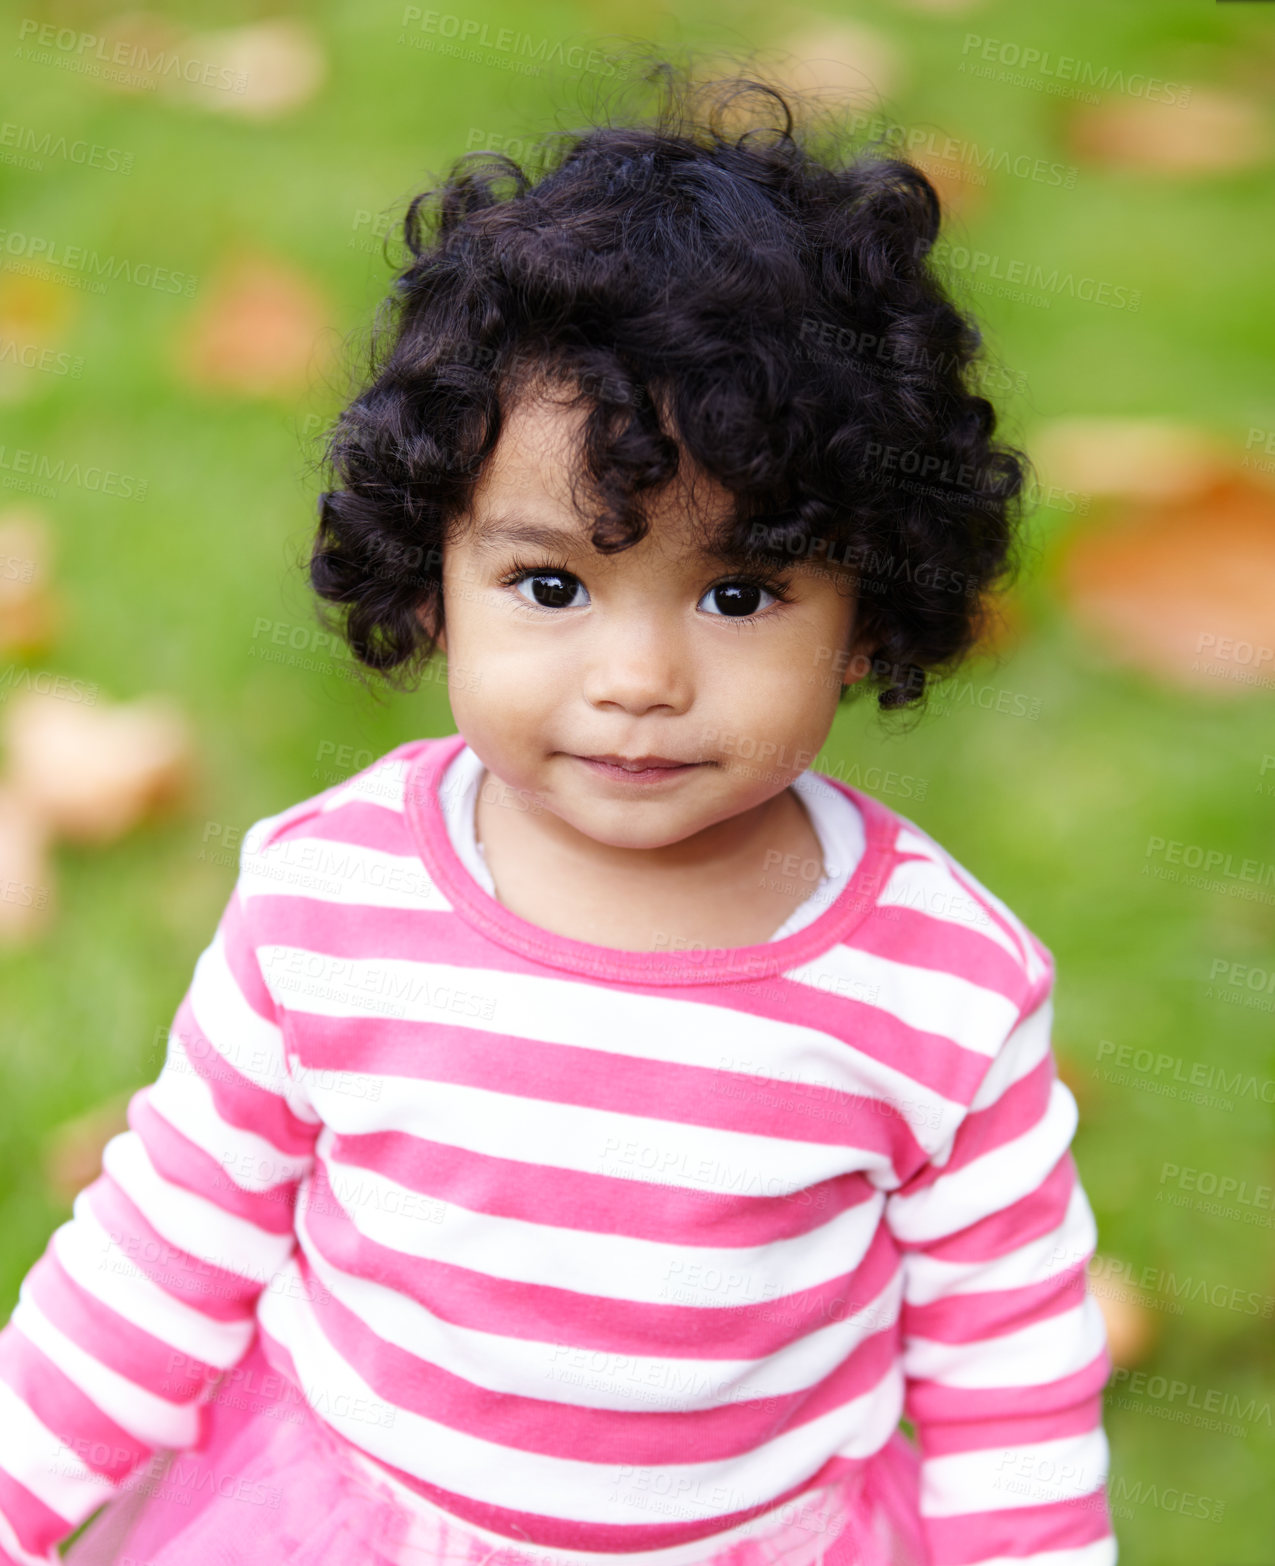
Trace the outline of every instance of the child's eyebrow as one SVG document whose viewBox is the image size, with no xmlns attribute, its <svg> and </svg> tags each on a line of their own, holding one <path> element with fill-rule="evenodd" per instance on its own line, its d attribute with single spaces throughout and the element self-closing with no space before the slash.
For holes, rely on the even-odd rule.
<svg viewBox="0 0 1275 1566">
<path fill-rule="evenodd" d="M 476 547 L 486 552 L 493 552 L 510 543 L 539 547 L 550 551 L 578 549 L 583 541 L 576 534 L 532 521 L 511 517 L 494 517 L 482 524 L 475 538 Z"/>
<path fill-rule="evenodd" d="M 476 548 L 485 553 L 493 553 L 510 544 L 519 544 L 551 551 L 569 551 L 582 549 L 586 542 L 578 534 L 518 517 L 494 516 L 481 523 L 474 540 Z M 753 551 L 736 549 L 710 542 L 699 547 L 701 559 L 733 566 L 757 565 L 763 559 Z"/>
</svg>

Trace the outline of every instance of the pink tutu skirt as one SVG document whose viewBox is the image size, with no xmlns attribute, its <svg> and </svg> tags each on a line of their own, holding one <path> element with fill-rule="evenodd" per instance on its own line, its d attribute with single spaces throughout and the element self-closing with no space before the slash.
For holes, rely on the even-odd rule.
<svg viewBox="0 0 1275 1566">
<path fill-rule="evenodd" d="M 156 1455 L 103 1507 L 63 1556 L 66 1566 L 594 1566 L 599 1557 L 569 1550 L 534 1549 L 472 1528 L 427 1503 L 408 1501 L 350 1455 L 348 1443 L 297 1397 L 242 1396 L 233 1390 L 241 1381 L 251 1388 L 275 1373 L 258 1340 L 232 1380 L 223 1380 L 208 1405 L 204 1435 L 198 1447 Z M 914 1447 L 897 1431 L 881 1452 L 849 1480 L 807 1493 L 726 1546 L 706 1540 L 696 1566 L 929 1566 L 918 1520 L 918 1463 Z M 677 1550 L 637 1552 L 637 1560 L 657 1566 L 662 1555 L 687 1566 L 686 1546 Z M 615 1566 L 633 1557 L 616 1551 Z"/>
</svg>

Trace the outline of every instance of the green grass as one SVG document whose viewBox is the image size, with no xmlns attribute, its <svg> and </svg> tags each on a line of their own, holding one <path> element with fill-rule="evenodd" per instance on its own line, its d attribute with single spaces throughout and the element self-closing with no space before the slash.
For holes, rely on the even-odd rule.
<svg viewBox="0 0 1275 1566">
<path fill-rule="evenodd" d="M 169 1022 L 233 884 L 234 868 L 200 856 L 209 822 L 240 828 L 313 792 L 324 743 L 381 753 L 406 739 L 453 729 L 442 684 L 377 704 L 338 675 L 261 661 L 256 620 L 315 624 L 302 570 L 317 492 L 299 436 L 307 416 L 333 414 L 345 389 L 341 362 L 294 402 L 194 394 L 172 372 L 172 348 L 195 303 L 118 282 L 105 297 L 66 290 L 73 318 L 62 347 L 86 360 L 81 379 L 41 375 L 5 409 L 5 441 L 148 478 L 143 503 L 68 488 L 44 506 L 57 526 L 59 585 L 70 611 L 64 636 L 38 666 L 99 682 L 108 700 L 168 691 L 192 717 L 201 760 L 199 791 L 183 813 L 105 849 L 57 849 L 57 921 L 47 941 L 0 959 L 7 1025 L 0 1075 L 0 1313 L 68 1210 L 51 1200 L 38 1171 L 49 1127 L 155 1075 L 154 1032 Z M 928 780 L 924 799 L 882 796 L 936 837 L 1030 923 L 1057 958 L 1056 1045 L 1083 1103 L 1076 1151 L 1108 1255 L 1266 1301 L 1275 1291 L 1271 1230 L 1169 1204 L 1160 1175 L 1165 1162 L 1272 1184 L 1272 1109 L 1259 1090 L 1212 1109 L 1101 1076 L 1108 1045 L 1275 1078 L 1270 1014 L 1220 1002 L 1208 982 L 1214 960 L 1274 967 L 1275 909 L 1145 875 L 1153 835 L 1275 860 L 1275 796 L 1260 791 L 1262 758 L 1275 750 L 1270 693 L 1180 695 L 1114 666 L 1061 612 L 1052 575 L 1071 520 L 1054 512 L 1036 519 L 1040 567 L 1024 588 L 1025 630 L 1000 663 L 974 663 L 960 678 L 1040 701 L 1036 719 L 963 706 L 897 734 L 860 705 L 840 713 L 826 750 L 846 765 L 879 763 Z M 390 274 L 356 244 L 355 213 L 398 208 L 480 134 L 518 135 L 562 120 L 551 83 L 399 45 L 401 7 L 313 5 L 333 73 L 316 102 L 277 123 L 255 124 L 110 92 L 68 71 L 6 57 L 0 67 L 8 119 L 132 151 L 129 177 L 53 162 L 40 172 L 0 164 L 6 227 L 196 273 L 203 292 L 226 251 L 245 244 L 299 265 L 332 299 L 335 345 L 359 343 Z M 953 241 L 1140 289 L 1136 314 L 1054 297 L 1047 309 L 969 293 L 995 353 L 1029 382 L 1004 408 L 1005 429 L 1027 443 L 1038 420 L 1073 413 L 1190 418 L 1238 444 L 1251 424 L 1271 428 L 1270 170 L 1201 178 L 1151 178 L 1082 166 L 1073 190 L 991 174 L 983 207 L 952 229 Z M 1180 1314 L 1159 1310 L 1160 1337 L 1142 1369 L 1246 1408 L 1242 1437 L 1164 1419 L 1183 1398 L 1108 1408 L 1125 1566 L 1258 1562 L 1270 1556 L 1275 1337 L 1265 1316 L 1188 1297 Z M 995 0 L 964 18 L 865 4 L 837 14 L 878 27 L 902 49 L 907 75 L 886 107 L 900 121 L 1068 164 L 1065 99 L 961 73 L 962 39 L 972 32 L 1201 85 L 1269 79 L 1275 53 L 1263 7 L 1173 4 L 1121 9 L 1089 0 L 1035 13 Z M 764 47 L 781 38 L 774 10 L 690 3 L 658 19 L 630 2 L 547 8 L 502 0 L 485 19 L 554 40 L 620 32 L 701 46 Z M 255 19 L 249 7 L 209 6 L 180 13 L 201 27 Z"/>
</svg>

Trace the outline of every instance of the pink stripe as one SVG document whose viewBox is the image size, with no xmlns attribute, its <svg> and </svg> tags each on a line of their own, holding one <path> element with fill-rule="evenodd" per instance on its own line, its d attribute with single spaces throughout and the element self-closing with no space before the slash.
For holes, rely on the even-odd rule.
<svg viewBox="0 0 1275 1566">
<path fill-rule="evenodd" d="M 1034 1444 L 1087 1434 L 1101 1427 L 1103 1410 L 1102 1398 L 1099 1392 L 1070 1406 L 1035 1415 L 951 1425 L 932 1423 L 925 1427 L 924 1451 L 926 1459 L 972 1451 L 989 1450 L 1014 1450 Z"/>
<path fill-rule="evenodd" d="M 220 1052 L 197 1021 L 189 990 L 178 1010 L 173 1028 L 182 1040 L 194 1071 L 208 1087 L 218 1114 L 230 1125 L 257 1133 L 285 1155 L 305 1155 L 311 1152 L 319 1127 L 297 1118 L 282 1095 L 286 1084 L 280 1076 L 276 1090 L 263 1087 L 238 1071 L 230 1059 Z M 233 1050 L 233 1041 L 226 1041 Z"/>
<path fill-rule="evenodd" d="M 907 1185 L 908 1196 L 927 1189 L 999 1148 L 1025 1135 L 1042 1122 L 1047 1112 L 1055 1074 L 1052 1056 L 1047 1053 L 1033 1070 L 1006 1089 L 997 1100 L 982 1109 L 968 1113 L 957 1134 L 950 1160 L 941 1167 L 931 1165 Z"/>
<path fill-rule="evenodd" d="M 243 1189 L 211 1154 L 169 1123 L 150 1103 L 151 1087 L 139 1089 L 129 1117 L 133 1131 L 139 1136 L 154 1167 L 168 1182 L 205 1199 L 231 1214 L 247 1221 L 270 1234 L 282 1237 L 292 1233 L 292 1217 L 299 1177 L 282 1180 L 258 1193 Z"/>
<path fill-rule="evenodd" d="M 1085 1366 L 1073 1373 L 1048 1383 L 992 1388 L 951 1387 L 931 1380 L 909 1381 L 909 1418 L 934 1424 L 948 1423 L 972 1429 L 981 1424 L 1026 1416 L 1040 1416 L 1052 1410 L 1066 1410 L 1102 1391 L 1110 1372 L 1110 1359 L 1105 1349 Z"/>
<path fill-rule="evenodd" d="M 1030 1556 L 1036 1553 L 1076 1549 L 1112 1535 L 1105 1493 L 1101 1489 L 1089 1496 L 1037 1506 L 1017 1507 L 1008 1510 L 924 1519 L 933 1557 L 932 1566 L 968 1566 L 998 1556 Z"/>
<path fill-rule="evenodd" d="M 1008 939 L 1019 954 L 1025 969 L 1027 945 L 1025 927 L 1016 919 L 1006 917 L 992 902 L 968 871 L 962 866 L 940 845 L 930 840 L 929 851 L 922 851 L 916 857 L 928 858 L 949 873 L 952 878 L 985 913 L 987 917 Z M 899 850 L 903 852 L 917 852 L 913 850 Z"/>
<path fill-rule="evenodd" d="M 883 1006 L 831 993 L 815 986 L 793 983 L 789 994 L 773 1001 L 750 1000 L 746 1007 L 750 1014 L 812 1029 L 844 1039 L 846 1043 L 872 1060 L 898 1070 L 905 1061 L 909 1078 L 947 1099 L 968 1102 L 988 1069 L 987 1057 L 942 1034 L 912 1027 Z"/>
<path fill-rule="evenodd" d="M 1006 1088 L 993 1102 L 968 1114 L 956 1139 L 956 1145 L 946 1168 L 949 1173 L 965 1168 L 975 1161 L 1038 1127 L 1048 1113 L 1056 1075 L 1052 1054 L 1047 1052 L 1033 1069 Z"/>
<path fill-rule="evenodd" d="M 711 1006 L 810 1029 L 844 1042 L 872 1060 L 897 1070 L 906 1060 L 911 1077 L 946 1098 L 969 1101 L 988 1069 L 987 1056 L 963 1047 L 946 1036 L 911 1027 L 886 1009 L 792 980 L 773 977 L 745 985 L 704 982 L 693 988 L 643 983 L 642 994 Z M 545 965 L 499 949 L 459 926 L 451 913 L 395 909 L 393 922 L 383 927 L 368 919 L 352 920 L 345 905 L 292 897 L 280 908 L 272 929 L 272 940 L 335 958 L 419 959 L 426 953 L 429 961 L 474 971 L 466 988 L 481 1001 L 496 998 L 484 970 L 543 977 Z M 290 996 L 292 1011 L 303 1018 L 302 1037 L 306 1047 L 320 1016 L 306 1011 L 304 989 Z M 579 982 L 610 990 L 615 986 L 583 978 Z M 529 1041 L 524 1047 L 539 1050 L 545 1046 Z"/>
<path fill-rule="evenodd" d="M 1040 1186 L 1008 1206 L 950 1236 L 936 1240 L 922 1248 L 931 1259 L 956 1263 L 970 1263 L 996 1259 L 1059 1229 L 1065 1220 L 1077 1179 L 1074 1160 L 1068 1151 L 1055 1165 Z M 1060 1261 L 1081 1258 L 1059 1257 Z"/>
<path fill-rule="evenodd" d="M 659 1385 L 640 1375 L 626 1384 L 631 1391 L 647 1386 L 655 1399 L 637 1410 L 584 1407 L 572 1400 L 570 1378 L 559 1379 L 558 1370 L 571 1371 L 570 1353 L 555 1362 L 552 1352 L 544 1346 L 544 1396 L 536 1397 L 493 1393 L 384 1340 L 320 1285 L 312 1308 L 323 1335 L 381 1399 L 393 1406 L 519 1452 L 533 1452 L 568 1461 L 665 1466 L 672 1463 L 721 1461 L 755 1449 L 874 1390 L 893 1373 L 897 1352 L 896 1332 L 889 1328 L 864 1339 L 821 1383 L 788 1395 L 736 1398 L 729 1383 L 737 1377 L 734 1364 L 720 1374 L 689 1367 L 678 1390 L 670 1387 L 665 1396 L 683 1395 L 690 1384 L 698 1396 L 725 1398 L 717 1407 L 667 1412 L 658 1408 Z M 319 1282 L 302 1256 L 301 1268 L 307 1284 Z M 617 1371 L 617 1395 L 624 1395 L 624 1367 Z"/>
<path fill-rule="evenodd" d="M 446 1021 L 417 1023 L 388 1018 L 360 1026 L 347 1018 L 315 1016 L 308 1020 L 301 1062 L 304 1070 L 339 1070 L 487 1088 L 509 1095 L 688 1124 L 835 1146 L 851 1146 L 898 1161 L 916 1161 L 924 1156 L 898 1108 L 886 1100 L 839 1089 L 745 1072 L 666 1061 L 650 1061 L 573 1044 L 533 1041 L 500 1031 L 485 1031 Z"/>
<path fill-rule="evenodd" d="M 274 814 L 272 824 L 268 832 L 255 842 L 255 850 L 259 852 L 283 839 L 287 833 L 322 814 L 327 801 L 350 780 L 346 779 L 323 789 Z M 390 752 L 380 760 L 386 761 L 397 752 Z M 426 744 L 435 743 L 427 740 Z"/>
<path fill-rule="evenodd" d="M 951 1343 L 974 1343 L 1025 1328 L 1080 1306 L 1087 1292 L 1084 1262 L 1044 1281 L 993 1291 L 952 1294 L 924 1306 L 906 1306 L 903 1317 L 904 1331 L 927 1339 Z"/>
<path fill-rule="evenodd" d="M 262 1284 L 222 1266 L 203 1260 L 173 1243 L 154 1228 L 110 1174 L 104 1174 L 86 1189 L 86 1197 L 96 1217 L 134 1268 L 163 1292 L 217 1322 L 244 1321 L 252 1315 Z"/>
<path fill-rule="evenodd" d="M 551 1548 L 620 1553 L 663 1548 L 707 1538 L 780 1506 L 863 1466 L 861 1461 L 833 1457 L 810 1477 L 758 1506 L 688 1522 L 630 1525 L 594 1524 L 586 1521 L 499 1507 L 421 1480 L 405 1470 L 379 1459 L 381 1466 L 406 1487 L 456 1517 L 515 1541 L 523 1536 Z M 261 1328 L 263 1348 L 271 1364 L 300 1386 L 301 1380 L 287 1347 Z"/>
<path fill-rule="evenodd" d="M 767 1300 L 722 1306 L 652 1305 L 490 1276 L 477 1270 L 397 1252 L 360 1234 L 342 1212 L 323 1171 L 315 1182 L 315 1212 L 306 1207 L 302 1225 L 305 1237 L 329 1265 L 356 1277 L 372 1278 L 424 1306 L 441 1319 L 503 1336 L 537 1339 L 617 1353 L 675 1357 L 701 1354 L 710 1345 L 721 1358 L 759 1359 L 821 1327 L 853 1315 L 871 1305 L 894 1277 L 898 1254 L 886 1230 L 878 1227 L 859 1266 L 847 1257 L 847 1272 L 825 1284 Z"/>
<path fill-rule="evenodd" d="M 82 1288 L 63 1268 L 54 1248 L 50 1247 L 36 1264 L 24 1284 L 41 1310 L 60 1331 L 102 1364 L 156 1396 L 178 1404 L 191 1401 L 222 1374 L 218 1366 L 185 1353 L 143 1329 Z"/>
<path fill-rule="evenodd" d="M 11 1321 L 0 1334 L 0 1377 L 52 1434 L 65 1442 L 69 1450 L 58 1454 L 58 1460 L 70 1465 L 80 1464 L 116 1485 L 154 1449 L 137 1440 L 100 1409 L 42 1350 Z"/>
<path fill-rule="evenodd" d="M 487 940 L 448 910 L 374 908 L 371 904 L 357 922 L 349 918 L 349 906 L 307 896 L 301 892 L 271 894 L 271 939 L 282 944 L 317 944 L 327 954 L 353 957 L 420 958 L 424 950 L 430 960 L 542 977 L 546 966 L 522 953 Z M 1023 974 L 1003 949 L 949 922 L 890 908 L 884 909 L 848 945 L 926 970 L 960 976 L 1018 1005 L 1032 991 Z M 784 1020 L 793 1001 L 853 1009 L 844 1013 L 847 1018 L 861 1017 L 865 1009 L 860 1001 L 782 974 L 760 975 L 746 985 L 716 981 L 708 970 L 692 999 L 738 1009 L 742 1000 L 748 1013 Z M 643 993 L 686 1000 L 686 985 L 662 985 L 655 981 L 642 983 Z M 881 922 L 894 913 L 906 914 L 912 926 L 909 938 L 901 940 L 892 920 Z M 613 984 L 587 976 L 570 975 L 571 981 L 611 989 Z M 360 845 L 343 838 L 339 845 L 352 848 Z M 432 936 L 429 946 L 422 947 L 422 936 Z M 925 962 L 918 962 L 918 948 L 924 952 Z"/>
<path fill-rule="evenodd" d="M 32 1555 L 45 1554 L 66 1537 L 76 1525 L 72 1519 L 64 1519 L 8 1473 L 0 1468 L 0 1511 L 11 1526 L 21 1547 Z M 0 1547 L 0 1566 L 20 1566 L 12 1557 Z"/>
<path fill-rule="evenodd" d="M 227 966 L 233 979 L 250 1007 L 266 1022 L 277 1026 L 277 1009 L 262 974 L 256 955 L 254 938 L 248 922 L 248 908 L 238 881 L 222 915 L 219 926 Z M 254 897 L 252 901 L 255 916 L 257 901 Z"/>
<path fill-rule="evenodd" d="M 879 908 L 875 917 L 860 928 L 853 939 L 853 948 L 893 961 L 913 965 L 919 952 L 924 952 L 926 968 L 961 978 L 1000 994 L 1020 1005 L 1030 989 L 1023 970 L 1001 946 L 977 929 L 932 915 L 905 904 L 885 904 Z"/>
<path fill-rule="evenodd" d="M 325 1186 L 335 1177 L 345 1189 L 353 1180 L 344 1165 L 377 1173 L 424 1194 L 456 1203 L 470 1211 L 601 1234 L 618 1234 L 682 1245 L 703 1244 L 707 1234 L 715 1247 L 753 1247 L 806 1234 L 878 1195 L 864 1173 L 848 1173 L 788 1196 L 750 1196 L 742 1202 L 738 1195 L 665 1185 L 507 1159 L 396 1131 L 334 1137 L 322 1172 Z M 346 1205 L 357 1212 L 358 1202 L 347 1197 Z"/>
<path fill-rule="evenodd" d="M 390 803 L 388 794 L 384 801 L 369 797 L 351 798 L 293 827 L 286 836 L 287 842 L 299 845 L 309 841 L 337 847 L 368 849 L 394 856 L 418 860 L 415 845 L 401 809 Z"/>
</svg>

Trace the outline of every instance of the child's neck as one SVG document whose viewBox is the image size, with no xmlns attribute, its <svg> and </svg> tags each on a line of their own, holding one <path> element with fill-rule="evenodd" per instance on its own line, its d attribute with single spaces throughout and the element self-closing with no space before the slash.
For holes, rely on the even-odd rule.
<svg viewBox="0 0 1275 1566">
<path fill-rule="evenodd" d="M 807 811 L 791 787 L 750 811 L 695 836 L 681 855 L 659 858 L 591 841 L 550 813 L 518 812 L 485 798 L 485 769 L 479 783 L 475 825 L 498 900 L 514 914 L 555 934 L 580 941 L 627 950 L 736 947 L 765 943 L 817 886 L 822 870 L 822 848 Z M 806 870 L 819 865 L 821 872 L 795 880 L 774 873 L 789 854 Z"/>
</svg>

